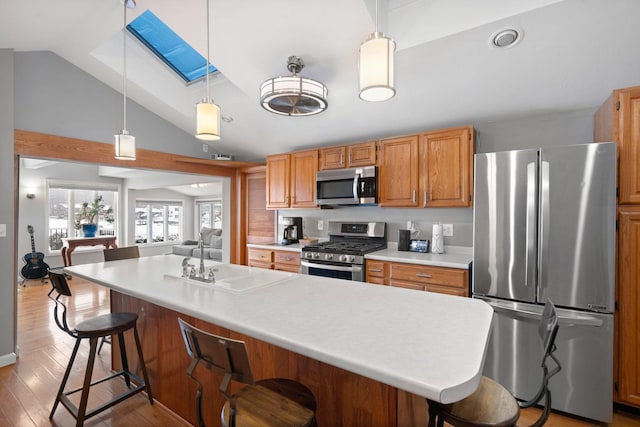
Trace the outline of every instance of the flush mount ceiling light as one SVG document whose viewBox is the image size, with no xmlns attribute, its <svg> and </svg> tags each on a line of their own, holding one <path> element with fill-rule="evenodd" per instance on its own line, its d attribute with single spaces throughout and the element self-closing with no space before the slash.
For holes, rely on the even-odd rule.
<svg viewBox="0 0 640 427">
<path fill-rule="evenodd" d="M 126 14 L 127 8 L 134 8 L 136 4 L 134 0 L 128 0 L 123 3 L 124 7 L 123 20 L 124 18 L 123 33 L 123 128 L 119 134 L 114 135 L 115 151 L 115 158 L 121 160 L 136 160 L 135 137 L 126 130 L 126 108 L 127 104 L 126 85 L 127 81 L 126 72 L 126 28 L 127 24 L 126 19 Z"/>
<path fill-rule="evenodd" d="M 196 104 L 196 138 L 208 141 L 220 140 L 220 110 L 219 106 L 215 104 L 210 96 L 209 82 L 210 52 L 209 45 L 210 35 L 209 12 L 209 0 L 207 0 L 206 14 L 207 30 L 207 43 L 206 77 L 206 97 L 200 103 Z"/>
<path fill-rule="evenodd" d="M 360 54 L 359 61 L 360 75 L 359 96 L 362 100 L 375 102 L 388 100 L 395 95 L 394 82 L 394 59 L 395 43 L 392 39 L 385 36 L 382 32 L 378 32 L 378 2 L 376 0 L 375 9 L 375 32 L 370 34 L 369 38 L 360 46 Z"/>
<path fill-rule="evenodd" d="M 518 44 L 522 40 L 523 36 L 523 31 L 518 29 L 512 28 L 508 28 L 506 29 L 502 29 L 495 32 L 491 35 L 488 42 L 491 47 L 496 48 L 510 48 Z"/>
<path fill-rule="evenodd" d="M 328 91 L 325 85 L 317 81 L 296 75 L 303 69 L 304 64 L 302 59 L 295 56 L 289 56 L 287 63 L 287 69 L 294 74 L 288 77 L 279 77 L 270 79 L 264 82 L 261 86 L 261 106 L 267 110 L 276 114 L 291 116 L 304 116 L 313 115 L 324 111 L 327 107 L 327 99 Z"/>
</svg>

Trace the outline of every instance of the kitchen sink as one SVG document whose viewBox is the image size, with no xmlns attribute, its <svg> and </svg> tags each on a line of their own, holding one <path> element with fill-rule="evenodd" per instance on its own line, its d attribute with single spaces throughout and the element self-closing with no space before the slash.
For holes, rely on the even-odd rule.
<svg viewBox="0 0 640 427">
<path fill-rule="evenodd" d="M 238 293 L 246 292 L 275 284 L 289 279 L 295 275 L 295 273 L 291 273 L 244 266 L 231 264 L 218 264 L 213 266 L 208 265 L 205 270 L 205 274 L 208 274 L 210 268 L 214 268 L 215 282 L 209 282 L 197 279 L 182 277 L 179 275 L 166 274 L 165 276 L 185 282 L 196 285 Z"/>
</svg>

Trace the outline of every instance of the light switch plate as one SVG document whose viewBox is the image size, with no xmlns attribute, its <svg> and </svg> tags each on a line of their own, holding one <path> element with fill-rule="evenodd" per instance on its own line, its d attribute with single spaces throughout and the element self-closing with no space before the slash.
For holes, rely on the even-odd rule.
<svg viewBox="0 0 640 427">
<path fill-rule="evenodd" d="M 317 226 L 318 230 L 323 230 L 324 226 L 324 221 L 322 220 L 318 220 Z"/>
<path fill-rule="evenodd" d="M 443 234 L 445 237 L 449 237 L 453 236 L 453 224 L 443 224 L 442 229 L 443 227 Z"/>
<path fill-rule="evenodd" d="M 0 224 L 0 237 L 6 237 L 7 235 L 6 228 L 6 224 Z"/>
</svg>

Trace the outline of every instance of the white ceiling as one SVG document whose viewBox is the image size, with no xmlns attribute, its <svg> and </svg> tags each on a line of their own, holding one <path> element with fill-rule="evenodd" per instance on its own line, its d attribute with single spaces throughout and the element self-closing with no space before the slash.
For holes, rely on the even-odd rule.
<svg viewBox="0 0 640 427">
<path fill-rule="evenodd" d="M 267 154 L 313 146 L 352 142 L 445 126 L 484 122 L 595 107 L 605 100 L 612 89 L 640 84 L 639 26 L 640 0 L 379 0 L 379 29 L 396 41 L 396 97 L 383 103 L 368 103 L 358 98 L 358 47 L 374 29 L 375 0 L 211 0 L 211 60 L 222 73 L 214 78 L 210 89 L 224 116 L 233 117 L 232 123 L 223 123 L 221 141 L 211 143 L 211 151 L 235 155 L 237 161 L 262 159 Z M 0 19 L 0 46 L 22 51 L 51 50 L 120 92 L 122 88 L 122 4 L 120 0 L 36 0 L 4 2 Z M 135 101 L 189 133 L 195 132 L 194 104 L 206 95 L 203 82 L 187 86 L 131 38 L 128 44 L 128 95 Z M 308 117 L 285 117 L 268 113 L 259 106 L 259 86 L 265 79 L 288 74 L 285 61 L 290 54 L 301 57 L 306 65 L 301 75 L 322 81 L 329 89 L 327 111 Z M 149 8 L 181 36 L 206 57 L 205 0 L 137 0 L 137 8 L 128 11 L 128 22 Z M 524 40 L 512 49 L 494 49 L 488 45 L 489 36 L 502 28 L 516 28 L 524 32 Z"/>
</svg>

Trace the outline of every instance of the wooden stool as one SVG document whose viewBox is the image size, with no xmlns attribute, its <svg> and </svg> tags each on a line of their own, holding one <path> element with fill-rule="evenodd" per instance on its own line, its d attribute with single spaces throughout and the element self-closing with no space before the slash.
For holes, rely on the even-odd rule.
<svg viewBox="0 0 640 427">
<path fill-rule="evenodd" d="M 483 376 L 476 391 L 466 398 L 454 403 L 444 404 L 428 400 L 429 409 L 429 427 L 442 427 L 444 421 L 456 427 L 509 427 L 514 426 L 520 416 L 520 408 L 532 407 L 545 397 L 545 407 L 539 418 L 532 426 L 543 426 L 551 411 L 551 393 L 548 387 L 548 383 L 551 377 L 558 373 L 561 369 L 560 363 L 553 353 L 556 349 L 555 340 L 558 329 L 558 316 L 554 305 L 548 299 L 537 330 L 543 342 L 544 354 L 542 361 L 543 379 L 538 391 L 532 399 L 523 403 L 519 403 L 512 394 L 501 385 L 493 380 Z M 550 357 L 554 362 L 556 366 L 550 373 L 546 363 Z"/>
<path fill-rule="evenodd" d="M 110 313 L 86 320 L 78 324 L 73 330 L 68 327 L 66 316 L 67 306 L 59 299 L 62 295 L 70 297 L 71 293 L 64 275 L 51 272 L 50 277 L 53 287 L 47 296 L 55 302 L 54 311 L 54 319 L 59 328 L 71 336 L 77 339 L 49 417 L 51 420 L 60 402 L 76 419 L 76 426 L 82 426 L 85 420 L 109 408 L 131 396 L 146 389 L 150 404 L 153 400 L 136 325 L 138 316 L 134 313 Z M 92 374 L 99 338 L 113 335 L 118 335 L 122 365 L 123 369 L 95 382 L 91 382 Z M 111 400 L 87 412 L 87 406 L 90 388 L 95 385 L 109 380 L 123 375 L 128 390 L 116 396 Z M 65 387 L 81 342 L 84 338 L 89 339 L 90 348 L 83 387 L 69 391 L 65 391 Z M 134 336 L 141 368 L 144 379 L 141 378 L 129 371 L 124 338 L 124 331 L 132 330 Z M 81 398 L 78 406 L 71 402 L 68 396 L 81 391 Z M 132 386 L 131 379 L 138 384 Z M 54 290 L 58 295 L 53 297 Z M 62 306 L 62 313 L 58 310 Z"/>
<path fill-rule="evenodd" d="M 267 379 L 254 382 L 246 348 L 244 342 L 214 335 L 198 329 L 180 319 L 178 319 L 187 350 L 192 359 L 186 374 L 198 384 L 198 390 L 196 394 L 196 410 L 200 427 L 205 427 L 201 412 L 202 384 L 192 375 L 198 363 L 203 363 L 208 368 L 225 376 L 219 389 L 227 400 L 222 410 L 221 419 L 223 426 L 253 426 L 257 427 L 272 426 L 288 427 L 295 426 L 315 426 L 316 401 L 311 391 L 301 383 L 288 379 L 281 378 Z M 248 384 L 232 396 L 227 391 L 231 380 Z"/>
</svg>

